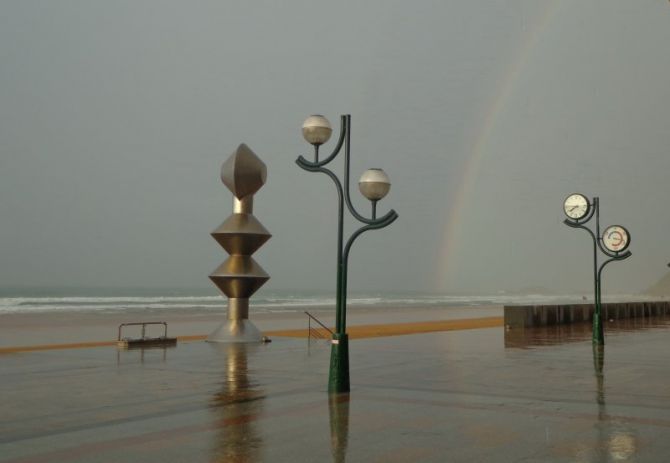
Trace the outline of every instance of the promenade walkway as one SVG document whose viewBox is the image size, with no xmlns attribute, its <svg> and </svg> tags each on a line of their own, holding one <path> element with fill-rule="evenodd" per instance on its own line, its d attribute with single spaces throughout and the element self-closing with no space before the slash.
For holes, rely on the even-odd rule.
<svg viewBox="0 0 670 463">
<path fill-rule="evenodd" d="M 309 462 L 318 461 L 381 462 L 666 462 L 670 449 L 670 331 L 664 322 L 635 329 L 624 327 L 608 329 L 604 351 L 592 349 L 589 330 L 572 330 L 569 337 L 547 331 L 508 334 L 507 344 L 503 327 L 352 340 L 351 345 L 351 395 L 331 397 L 326 393 L 329 352 L 327 343 L 276 337 L 270 344 L 247 346 L 221 346 L 200 342 L 182 342 L 175 348 L 120 351 L 113 347 L 39 351 L 0 355 L 0 462 Z"/>
</svg>

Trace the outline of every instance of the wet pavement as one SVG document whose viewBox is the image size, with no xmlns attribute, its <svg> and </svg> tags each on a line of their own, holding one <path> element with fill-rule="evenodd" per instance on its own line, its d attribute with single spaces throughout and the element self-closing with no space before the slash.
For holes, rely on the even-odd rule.
<svg viewBox="0 0 670 463">
<path fill-rule="evenodd" d="M 119 351 L 112 347 L 38 352 L 0 356 L 0 462 L 307 462 L 318 461 L 381 462 L 663 462 L 670 453 L 670 330 L 663 320 L 639 326 L 607 326 L 605 349 L 593 349 L 588 326 L 565 333 L 527 330 L 514 333 L 495 328 L 358 340 L 351 341 L 351 395 L 327 396 L 328 344 L 276 338 L 271 344 L 248 346 L 218 346 L 202 342 L 182 343 L 175 348 Z"/>
</svg>

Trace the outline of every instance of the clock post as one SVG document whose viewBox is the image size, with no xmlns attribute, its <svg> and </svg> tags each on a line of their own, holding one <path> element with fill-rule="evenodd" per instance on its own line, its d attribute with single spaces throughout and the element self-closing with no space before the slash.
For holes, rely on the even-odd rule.
<svg viewBox="0 0 670 463">
<path fill-rule="evenodd" d="M 604 345 L 604 332 L 602 320 L 601 299 L 601 287 L 602 271 L 606 265 L 613 261 L 626 259 L 632 255 L 627 249 L 630 244 L 630 235 L 627 229 L 619 225 L 608 226 L 601 235 L 600 231 L 599 210 L 599 197 L 594 197 L 591 203 L 583 194 L 573 193 L 564 200 L 564 212 L 568 218 L 563 223 L 573 228 L 580 228 L 586 230 L 593 239 L 594 303 L 595 309 L 593 317 L 593 332 L 592 339 L 594 344 Z M 598 249 L 608 258 L 598 267 Z M 595 216 L 595 232 L 584 225 Z"/>
</svg>

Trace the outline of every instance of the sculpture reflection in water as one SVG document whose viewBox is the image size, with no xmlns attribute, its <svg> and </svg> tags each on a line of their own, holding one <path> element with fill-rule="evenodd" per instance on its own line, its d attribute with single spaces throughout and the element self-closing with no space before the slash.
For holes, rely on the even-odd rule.
<svg viewBox="0 0 670 463">
<path fill-rule="evenodd" d="M 331 451 L 334 463 L 341 463 L 346 461 L 346 454 L 348 442 L 349 412 L 350 397 L 349 393 L 343 393 L 339 394 L 331 394 L 329 398 L 330 436 L 331 434 Z"/>
<path fill-rule="evenodd" d="M 263 400 L 266 396 L 257 383 L 248 375 L 247 358 L 248 353 L 260 346 L 249 344 L 232 343 L 211 345 L 226 354 L 226 365 L 225 376 L 221 391 L 215 394 L 212 400 L 212 408 L 217 413 L 220 432 L 215 444 L 211 461 L 220 463 L 237 462 L 243 463 L 261 461 L 262 438 L 255 426 L 258 415 L 262 413 Z"/>
</svg>

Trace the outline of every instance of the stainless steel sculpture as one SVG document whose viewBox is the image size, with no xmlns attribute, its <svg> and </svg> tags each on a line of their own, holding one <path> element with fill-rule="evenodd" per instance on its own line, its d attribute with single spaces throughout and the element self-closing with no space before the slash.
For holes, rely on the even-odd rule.
<svg viewBox="0 0 670 463">
<path fill-rule="evenodd" d="M 261 342 L 262 335 L 249 319 L 249 297 L 257 291 L 270 277 L 251 256 L 258 249 L 272 236 L 253 215 L 253 195 L 265 184 L 267 172 L 266 166 L 247 145 L 241 144 L 236 150 L 224 163 L 221 170 L 221 178 L 224 184 L 233 194 L 233 213 L 211 234 L 230 256 L 209 277 L 213 282 L 228 298 L 227 320 L 208 336 L 208 342 Z"/>
</svg>

